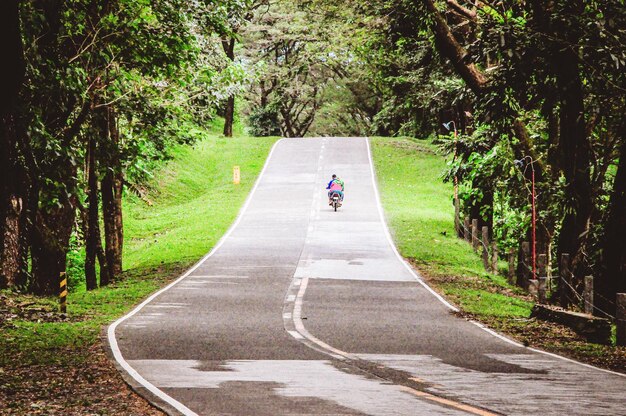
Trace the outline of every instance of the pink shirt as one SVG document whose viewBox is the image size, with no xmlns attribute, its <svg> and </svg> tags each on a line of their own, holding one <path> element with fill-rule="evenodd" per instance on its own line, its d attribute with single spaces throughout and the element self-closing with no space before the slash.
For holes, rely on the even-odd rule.
<svg viewBox="0 0 626 416">
<path fill-rule="evenodd" d="M 330 191 L 341 191 L 342 189 L 341 184 L 338 183 L 338 182 L 334 182 L 331 184 Z"/>
</svg>

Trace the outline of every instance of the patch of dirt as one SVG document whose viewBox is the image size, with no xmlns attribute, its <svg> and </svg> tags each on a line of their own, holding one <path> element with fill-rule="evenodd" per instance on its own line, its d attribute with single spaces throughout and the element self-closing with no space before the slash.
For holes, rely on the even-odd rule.
<svg viewBox="0 0 626 416">
<path fill-rule="evenodd" d="M 123 415 L 132 416 L 146 415 L 150 416 L 165 415 L 130 389 L 107 356 L 99 342 L 83 352 L 67 351 L 68 354 L 85 354 L 86 358 L 83 363 L 69 368 L 65 365 L 30 366 L 9 368 L 0 368 L 0 415 Z"/>
<path fill-rule="evenodd" d="M 40 300 L 26 296 L 20 296 L 16 299 L 0 294 L 0 328 L 9 328 L 13 327 L 12 321 L 17 320 L 24 321 L 28 321 L 40 323 L 45 322 L 67 322 L 75 320 L 69 317 L 65 314 L 61 314 L 56 311 L 56 307 L 42 304 Z"/>
<path fill-rule="evenodd" d="M 480 322 L 492 329 L 524 345 L 564 356 L 578 361 L 614 371 L 626 373 L 626 347 L 622 347 L 589 343 L 585 339 L 566 326 L 555 323 L 538 320 L 534 318 L 517 318 L 477 315 L 461 311 L 456 315 L 463 318 Z M 526 294 L 520 294 L 515 290 L 500 286 L 486 279 L 478 278 L 446 276 L 442 277 L 432 277 L 420 271 L 429 285 L 439 293 L 445 296 L 440 285 L 451 284 L 457 284 L 466 288 L 477 288 L 494 293 L 498 293 L 526 301 L 533 301 L 532 297 Z M 416 263 L 410 262 L 415 267 Z"/>
<path fill-rule="evenodd" d="M 485 319 L 481 320 L 486 324 L 499 332 L 505 333 L 525 345 L 561 355 L 599 367 L 619 372 L 626 373 L 626 347 L 621 347 L 589 343 L 582 337 L 566 326 L 530 318 L 521 320 Z"/>
<path fill-rule="evenodd" d="M 411 140 L 405 139 L 407 140 L 391 140 L 385 141 L 385 144 L 396 148 L 408 150 L 412 150 L 424 153 L 433 154 L 438 154 L 436 150 L 430 147 L 425 144 Z"/>
</svg>

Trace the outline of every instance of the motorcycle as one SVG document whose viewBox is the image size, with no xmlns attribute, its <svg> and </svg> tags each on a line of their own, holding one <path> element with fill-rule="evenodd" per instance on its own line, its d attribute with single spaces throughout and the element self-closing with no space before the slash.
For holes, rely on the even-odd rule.
<svg viewBox="0 0 626 416">
<path fill-rule="evenodd" d="M 333 208 L 336 213 L 338 207 L 341 207 L 342 203 L 340 194 L 337 192 L 332 192 L 330 196 L 331 200 L 331 205 Z"/>
</svg>

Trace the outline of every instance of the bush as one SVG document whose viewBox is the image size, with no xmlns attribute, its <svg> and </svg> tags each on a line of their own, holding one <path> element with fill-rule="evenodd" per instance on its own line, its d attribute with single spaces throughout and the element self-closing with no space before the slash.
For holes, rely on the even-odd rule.
<svg viewBox="0 0 626 416">
<path fill-rule="evenodd" d="M 248 119 L 249 129 L 249 133 L 253 136 L 261 137 L 276 136 L 280 136 L 281 134 L 278 118 L 278 112 L 276 109 L 268 107 L 258 107 L 253 110 Z"/>
</svg>

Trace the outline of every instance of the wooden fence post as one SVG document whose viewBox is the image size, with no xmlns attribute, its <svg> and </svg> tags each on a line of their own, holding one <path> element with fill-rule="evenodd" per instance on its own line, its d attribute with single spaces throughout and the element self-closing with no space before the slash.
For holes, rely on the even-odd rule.
<svg viewBox="0 0 626 416">
<path fill-rule="evenodd" d="M 584 309 L 585 313 L 593 315 L 593 311 L 594 301 L 593 296 L 594 276 L 585 276 L 584 281 L 585 286 L 584 287 L 583 299 L 584 301 Z"/>
<path fill-rule="evenodd" d="M 558 288 L 559 288 L 560 302 L 561 307 L 566 308 L 570 305 L 570 291 L 569 287 L 570 279 L 570 257 L 568 253 L 563 253 L 561 257 L 559 273 L 560 278 Z"/>
<path fill-rule="evenodd" d="M 479 241 L 478 234 L 478 219 L 472 219 L 472 246 L 475 252 L 476 251 L 478 250 Z"/>
<path fill-rule="evenodd" d="M 490 272 L 489 251 L 489 226 L 482 226 L 482 255 L 483 265 L 486 272 Z"/>
<path fill-rule="evenodd" d="M 529 278 L 530 274 L 530 270 L 529 266 L 530 262 L 530 242 L 522 242 L 521 247 L 521 256 L 522 266 L 517 268 L 521 269 L 521 273 L 518 277 L 518 281 L 517 282 L 519 286 L 525 289 L 528 289 Z"/>
<path fill-rule="evenodd" d="M 626 293 L 618 293 L 616 296 L 616 312 L 617 340 L 616 344 L 619 346 L 626 346 Z"/>
<path fill-rule="evenodd" d="M 469 243 L 471 243 L 471 226 L 469 217 L 466 217 L 464 220 L 464 236 L 465 240 Z"/>
<path fill-rule="evenodd" d="M 508 258 L 508 281 L 511 285 L 515 284 L 515 249 L 511 248 L 509 249 Z"/>
<path fill-rule="evenodd" d="M 539 303 L 545 304 L 547 300 L 546 293 L 546 283 L 547 279 L 546 266 L 546 254 L 538 254 L 538 274 L 537 278 L 538 282 L 538 299 Z"/>
<path fill-rule="evenodd" d="M 461 237 L 463 234 L 461 233 L 460 216 L 460 210 L 459 201 L 458 197 L 454 197 L 454 207 L 455 211 L 454 216 L 454 226 L 456 234 L 457 237 Z"/>
</svg>

